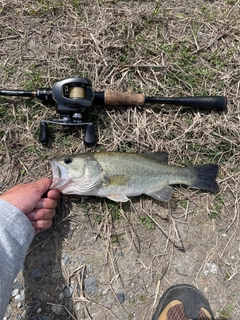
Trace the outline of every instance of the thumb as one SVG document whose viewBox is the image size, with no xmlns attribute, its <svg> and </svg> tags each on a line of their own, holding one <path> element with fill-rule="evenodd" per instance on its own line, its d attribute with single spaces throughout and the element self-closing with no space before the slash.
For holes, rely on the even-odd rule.
<svg viewBox="0 0 240 320">
<path fill-rule="evenodd" d="M 34 182 L 33 181 L 33 185 L 41 194 L 41 195 L 48 191 L 50 186 L 51 186 L 52 182 L 50 179 L 46 178 L 42 178 L 38 180 Z"/>
</svg>

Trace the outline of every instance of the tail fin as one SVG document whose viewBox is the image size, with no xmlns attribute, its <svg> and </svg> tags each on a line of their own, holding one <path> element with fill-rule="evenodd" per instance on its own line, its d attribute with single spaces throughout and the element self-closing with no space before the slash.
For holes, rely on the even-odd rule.
<svg viewBox="0 0 240 320">
<path fill-rule="evenodd" d="M 193 176 L 192 183 L 190 186 L 191 187 L 215 192 L 219 191 L 219 186 L 216 180 L 216 179 L 218 172 L 218 165 L 216 164 L 206 164 L 202 165 L 197 165 L 192 167 L 193 172 Z"/>
</svg>

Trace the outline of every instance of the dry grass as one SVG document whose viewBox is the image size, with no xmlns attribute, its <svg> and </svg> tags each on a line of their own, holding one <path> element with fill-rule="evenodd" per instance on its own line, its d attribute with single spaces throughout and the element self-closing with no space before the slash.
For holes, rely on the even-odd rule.
<svg viewBox="0 0 240 320">
<path fill-rule="evenodd" d="M 62 279 L 58 279 L 58 283 L 75 284 L 72 304 L 63 306 L 68 310 L 66 317 L 80 319 L 84 317 L 91 319 L 130 319 L 149 318 L 162 292 L 171 284 L 182 282 L 192 283 L 204 292 L 211 302 L 215 314 L 230 319 L 239 319 L 239 207 L 240 166 L 239 60 L 240 35 L 239 30 L 240 5 L 238 0 L 218 1 L 110 1 L 98 0 L 94 1 L 56 0 L 24 1 L 0 0 L 1 56 L 1 87 L 15 89 L 36 89 L 40 87 L 51 87 L 55 81 L 77 75 L 91 79 L 95 91 L 108 89 L 131 92 L 144 92 L 149 96 L 227 95 L 229 109 L 223 113 L 191 110 L 183 107 L 158 106 L 130 107 L 94 107 L 85 115 L 94 121 L 98 142 L 92 149 L 86 148 L 82 141 L 82 130 L 68 132 L 57 126 L 51 128 L 49 144 L 45 147 L 38 142 L 40 120 L 56 118 L 55 108 L 50 108 L 35 100 L 1 97 L 0 159 L 2 192 L 16 183 L 29 182 L 43 176 L 51 176 L 47 159 L 55 156 L 92 150 L 145 152 L 163 150 L 168 152 L 170 163 L 180 165 L 207 163 L 216 163 L 220 164 L 219 181 L 222 190 L 217 194 L 209 194 L 176 187 L 173 200 L 166 206 L 146 198 L 136 198 L 126 207 L 95 198 L 88 198 L 64 200 L 51 239 L 35 239 L 40 245 L 30 253 L 27 263 L 31 265 L 32 257 L 40 256 L 39 262 L 35 261 L 32 268 L 41 265 L 45 246 L 49 247 L 57 265 L 61 264 L 61 254 L 69 254 L 73 263 L 62 267 Z M 83 280 L 88 274 L 96 276 L 98 280 L 99 294 L 87 295 L 84 291 Z M 47 268 L 46 282 L 39 283 L 38 292 L 60 292 L 49 279 Z M 36 291 L 35 296 L 44 303 L 61 305 L 57 294 L 47 301 Z M 32 293 L 31 280 L 24 274 L 28 300 Z M 125 302 L 121 304 L 116 298 L 117 292 L 124 292 Z M 74 208 L 63 218 L 61 214 L 71 204 Z M 74 256 L 81 254 L 87 259 L 81 264 Z M 216 264 L 217 274 L 208 270 Z M 100 249 L 99 262 L 95 256 Z M 9 319 L 15 319 L 20 310 Z"/>
</svg>

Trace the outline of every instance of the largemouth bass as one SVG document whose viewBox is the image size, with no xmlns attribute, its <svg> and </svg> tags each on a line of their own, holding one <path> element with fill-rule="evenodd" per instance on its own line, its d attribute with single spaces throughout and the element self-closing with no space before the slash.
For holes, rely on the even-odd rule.
<svg viewBox="0 0 240 320">
<path fill-rule="evenodd" d="M 216 181 L 218 170 L 218 165 L 212 164 L 199 165 L 188 167 L 180 167 L 167 165 L 167 153 L 161 152 L 137 154 L 131 153 L 109 152 L 101 152 L 97 153 L 86 153 L 62 157 L 50 160 L 52 167 L 53 177 L 51 189 L 57 189 L 64 194 L 73 194 L 78 195 L 106 197 L 117 202 L 125 202 L 129 200 L 127 196 L 137 196 L 144 194 L 161 201 L 169 201 L 172 196 L 172 189 L 170 185 L 183 184 L 193 188 L 201 189 L 211 191 L 218 191 L 219 187 Z"/>
</svg>

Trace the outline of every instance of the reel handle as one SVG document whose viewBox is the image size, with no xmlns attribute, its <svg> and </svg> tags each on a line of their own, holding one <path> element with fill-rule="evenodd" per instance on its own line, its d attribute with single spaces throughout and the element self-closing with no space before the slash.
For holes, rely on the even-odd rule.
<svg viewBox="0 0 240 320">
<path fill-rule="evenodd" d="M 41 121 L 40 124 L 40 129 L 39 142 L 43 144 L 46 144 L 48 142 L 48 138 L 47 123 L 45 121 Z"/>
<path fill-rule="evenodd" d="M 65 126 L 79 126 L 86 125 L 86 127 L 84 137 L 84 143 L 89 146 L 91 146 L 95 144 L 96 143 L 95 128 L 93 124 L 91 123 L 82 123 L 81 121 L 75 122 L 66 122 L 66 119 L 65 121 L 63 120 L 55 119 L 52 121 L 46 120 L 42 120 L 40 123 L 40 129 L 39 142 L 43 144 L 46 144 L 48 141 L 48 123 L 57 124 Z"/>
<path fill-rule="evenodd" d="M 95 129 L 94 125 L 90 124 L 88 124 L 85 129 L 84 142 L 87 145 L 91 146 L 95 144 L 96 142 Z"/>
</svg>

